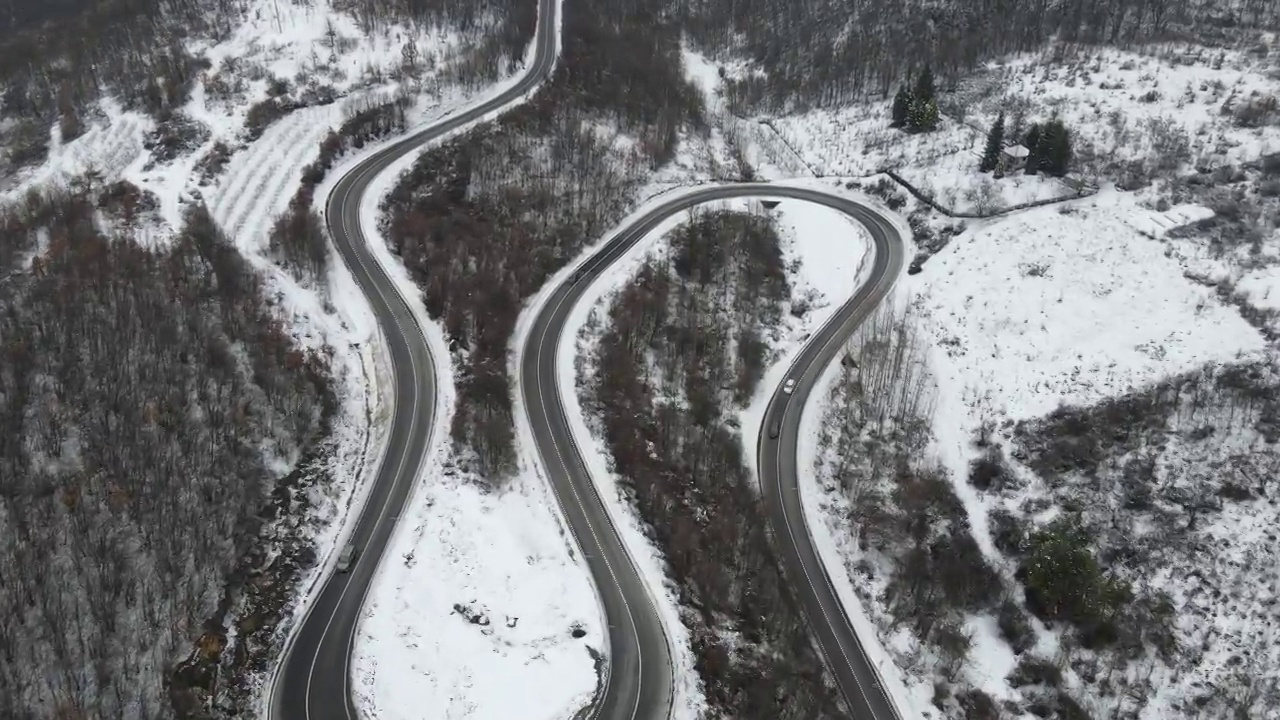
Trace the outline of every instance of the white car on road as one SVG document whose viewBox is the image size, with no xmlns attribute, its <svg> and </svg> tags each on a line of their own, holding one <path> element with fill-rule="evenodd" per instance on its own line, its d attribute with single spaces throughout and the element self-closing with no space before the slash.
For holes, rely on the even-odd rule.
<svg viewBox="0 0 1280 720">
<path fill-rule="evenodd" d="M 339 556 L 337 563 L 337 570 L 344 573 L 349 571 L 358 553 L 357 549 L 354 544 L 349 544 L 344 547 Z"/>
<path fill-rule="evenodd" d="M 783 388 L 783 392 L 786 394 L 791 394 L 795 387 L 796 382 L 794 378 L 790 378 L 785 381 Z"/>
</svg>

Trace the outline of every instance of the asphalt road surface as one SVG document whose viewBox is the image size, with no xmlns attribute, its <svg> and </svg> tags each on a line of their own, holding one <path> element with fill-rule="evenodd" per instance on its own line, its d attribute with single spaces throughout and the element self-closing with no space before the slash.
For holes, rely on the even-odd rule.
<svg viewBox="0 0 1280 720">
<path fill-rule="evenodd" d="M 876 241 L 876 259 L 871 278 L 825 327 L 815 334 L 788 376 L 800 380 L 792 396 L 774 395 L 764 425 L 779 416 L 784 424 L 778 440 L 761 437 L 760 462 L 762 487 L 787 574 L 800 597 L 811 629 L 855 717 L 896 720 L 841 606 L 806 531 L 797 492 L 795 453 L 800 412 L 820 369 L 833 359 L 842 342 L 888 291 L 902 264 L 902 243 L 893 227 L 855 202 L 823 191 L 758 184 L 716 186 L 672 200 L 631 224 L 583 265 L 584 278 L 561 285 L 540 314 L 521 357 L 521 385 L 537 443 L 555 493 L 590 570 L 607 614 L 609 648 L 602 689 L 582 716 L 626 720 L 666 718 L 670 715 L 672 671 L 668 645 L 653 603 L 599 496 L 573 441 L 556 386 L 556 350 L 568 313 L 590 279 L 666 218 L 703 202 L 734 197 L 753 196 L 807 200 L 842 211 L 866 225 Z M 433 359 L 414 314 L 368 246 L 360 227 L 360 206 L 370 181 L 406 153 L 509 105 L 550 76 L 557 56 L 557 0 L 540 0 L 535 54 L 531 71 L 505 92 L 374 153 L 339 180 L 328 199 L 325 216 L 337 249 L 374 309 L 392 361 L 395 407 L 385 454 L 350 541 L 360 551 L 349 571 L 329 575 L 287 647 L 271 701 L 271 717 L 281 720 L 355 720 L 349 668 L 357 621 L 375 571 L 430 446 L 436 395 Z"/>
<path fill-rule="evenodd" d="M 779 437 L 771 440 L 762 429 L 759 454 L 760 481 L 776 544 L 787 578 L 800 599 L 811 631 L 854 717 L 869 720 L 896 720 L 898 716 L 879 685 L 876 674 L 846 616 L 809 536 L 801 508 L 796 480 L 796 446 L 801 411 L 817 377 L 865 317 L 875 309 L 897 279 L 903 263 L 904 243 L 896 228 L 878 214 L 848 198 L 815 189 L 746 183 L 715 186 L 671 199 L 624 228 L 554 291 L 536 318 L 520 359 L 520 386 L 540 454 L 550 476 L 550 482 L 593 577 L 608 620 L 609 659 L 601 692 L 589 716 L 630 720 L 664 718 L 670 715 L 672 677 L 669 650 L 655 607 L 630 556 L 617 533 L 574 442 L 557 384 L 557 350 L 569 315 L 590 281 L 668 217 L 709 201 L 745 196 L 806 201 L 831 207 L 866 226 L 874 241 L 874 263 L 869 277 L 850 300 L 810 340 L 786 377 L 798 379 L 791 396 L 776 390 L 765 416 L 764 429 L 776 418 L 782 423 Z"/>
<path fill-rule="evenodd" d="M 513 103 L 549 77 L 557 59 L 557 0 L 540 0 L 533 65 L 518 83 L 491 99 L 453 115 L 370 156 L 340 179 L 327 199 L 326 219 L 337 250 L 373 307 L 392 362 L 395 408 L 384 457 L 351 537 L 359 553 L 349 571 L 330 574 L 293 635 L 276 678 L 269 715 L 276 720 L 355 720 L 358 716 L 352 701 L 349 666 L 357 621 L 377 565 L 380 561 L 404 504 L 421 469 L 430 441 L 435 414 L 436 391 L 433 361 L 420 325 L 397 288 L 370 250 L 360 227 L 360 206 L 370 181 L 404 154 Z"/>
</svg>

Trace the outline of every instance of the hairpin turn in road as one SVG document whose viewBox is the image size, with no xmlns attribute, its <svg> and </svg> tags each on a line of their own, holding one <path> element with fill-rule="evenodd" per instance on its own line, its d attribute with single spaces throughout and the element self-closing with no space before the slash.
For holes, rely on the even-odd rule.
<svg viewBox="0 0 1280 720">
<path fill-rule="evenodd" d="M 756 184 L 715 186 L 671 200 L 627 227 L 583 265 L 584 277 L 560 286 L 537 318 L 521 358 L 521 387 L 539 451 L 562 511 L 591 573 L 606 614 L 609 648 L 602 687 L 585 716 L 623 720 L 667 718 L 672 708 L 672 669 L 667 640 L 650 596 L 619 537 L 574 444 L 555 381 L 556 348 L 569 311 L 587 282 L 667 217 L 711 200 L 755 195 L 803 200 L 834 207 L 866 225 L 876 241 L 876 266 L 869 281 L 809 343 L 792 370 L 801 380 L 794 395 L 775 394 L 765 417 L 782 419 L 781 438 L 760 440 L 761 483 L 786 572 L 797 589 L 816 640 L 855 717 L 896 720 L 814 550 L 805 526 L 796 490 L 795 445 L 800 412 L 820 369 L 831 361 L 839 344 L 886 294 L 902 264 L 902 243 L 895 229 L 874 212 L 846 198 L 819 190 Z M 519 81 L 500 94 L 370 155 L 337 182 L 326 204 L 326 220 L 336 248 L 372 306 L 392 362 L 394 412 L 384 456 L 348 543 L 358 549 L 347 570 L 327 576 L 286 648 L 273 687 L 269 716 L 275 720 L 356 720 L 349 667 L 359 615 L 373 577 L 429 449 L 436 408 L 434 360 L 415 314 L 373 252 L 360 228 L 360 209 L 371 181 L 407 153 L 513 105 L 551 75 L 558 51 L 558 0 L 540 0 L 533 61 Z"/>
<path fill-rule="evenodd" d="M 898 230 L 878 212 L 843 195 L 819 189 L 754 183 L 711 186 L 674 197 L 628 224 L 586 261 L 548 297 L 533 321 L 533 328 L 521 352 L 519 385 L 544 467 L 596 584 L 609 621 L 610 666 L 596 708 L 601 718 L 667 718 L 671 699 L 671 660 L 658 614 L 577 449 L 561 398 L 566 389 L 558 387 L 557 356 L 568 318 L 589 283 L 665 220 L 699 205 L 730 198 L 751 197 L 800 200 L 830 207 L 864 225 L 873 239 L 874 263 L 868 279 L 822 328 L 813 334 L 786 377 L 799 379 L 790 393 L 779 387 L 770 402 L 763 427 L 779 420 L 779 438 L 770 438 L 761 430 L 758 464 L 765 503 L 784 570 L 801 603 L 812 634 L 854 717 L 872 720 L 897 720 L 896 710 L 882 688 L 876 670 L 858 640 L 809 536 L 798 496 L 796 450 L 801 412 L 819 374 L 834 358 L 841 345 L 888 293 L 901 271 L 906 246 Z"/>
</svg>

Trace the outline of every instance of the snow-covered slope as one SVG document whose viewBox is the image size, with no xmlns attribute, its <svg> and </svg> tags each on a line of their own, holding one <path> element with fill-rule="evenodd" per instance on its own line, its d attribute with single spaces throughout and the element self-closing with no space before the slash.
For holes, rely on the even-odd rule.
<svg viewBox="0 0 1280 720">
<path fill-rule="evenodd" d="M 961 211 L 998 208 L 1037 199 L 1074 194 L 1057 179 L 1017 174 L 995 182 L 976 170 L 987 132 L 1000 112 L 1006 115 L 1006 140 L 1020 140 L 1031 123 L 1059 117 L 1071 131 L 1077 160 L 1072 173 L 1090 179 L 1121 180 L 1136 186 L 1179 166 L 1214 167 L 1251 160 L 1280 149 L 1280 127 L 1271 122 L 1249 120 L 1250 107 L 1261 107 L 1280 92 L 1280 84 L 1265 59 L 1239 51 L 1173 44 L 1127 51 L 1096 47 L 1066 58 L 1056 56 L 1054 48 L 995 61 L 960 82 L 958 90 L 943 96 L 943 115 L 938 131 L 913 135 L 888 127 L 889 100 L 766 119 L 774 138 L 762 137 L 755 143 L 764 150 L 779 144 L 795 153 L 812 172 L 824 176 L 869 176 L 891 167 L 946 206 Z"/>
<path fill-rule="evenodd" d="M 1129 700 L 1110 698 L 1088 669 L 1106 656 L 1082 651 L 1064 627 L 1035 623 L 1035 653 L 1063 667 L 1063 688 L 1100 717 L 1120 706 L 1140 717 L 1211 716 L 1248 695 L 1242 673 L 1253 678 L 1253 698 L 1267 698 L 1280 667 L 1265 649 L 1274 613 L 1267 609 L 1274 582 L 1239 572 L 1270 543 L 1253 529 L 1275 522 L 1269 504 L 1261 500 L 1275 456 L 1253 425 L 1265 410 L 1220 399 L 1179 408 L 1141 449 L 1111 448 L 1095 476 L 1032 479 L 1043 418 L 1065 404 L 1101 408 L 1133 393 L 1171 393 L 1170 385 L 1230 396 L 1235 371 L 1201 370 L 1251 362 L 1274 363 L 1273 350 L 1254 327 L 1276 328 L 1279 237 L 1272 228 L 1275 169 L 1259 157 L 1280 149 L 1279 125 L 1251 122 L 1250 108 L 1280 94 L 1280 84 L 1258 55 L 1166 45 L 1139 53 L 1096 49 L 1065 61 L 1045 53 L 1007 59 L 962 82 L 947 108 L 964 108 L 963 122 L 950 115 L 935 134 L 909 135 L 887 128 L 887 102 L 766 119 L 763 127 L 738 136 L 771 176 L 792 174 L 797 162 L 816 175 L 855 176 L 861 185 L 889 166 L 949 207 L 967 212 L 1075 192 L 1057 180 L 1016 174 L 998 180 L 975 171 L 986 129 L 1001 110 L 1015 127 L 1059 115 L 1076 138 L 1077 170 L 1103 186 L 1097 196 L 984 221 L 953 222 L 906 200 L 914 227 L 934 231 L 946 225 L 961 233 L 902 285 L 901 307 L 910 305 L 929 356 L 929 374 L 937 393 L 928 458 L 942 464 L 981 553 L 1015 591 L 1017 559 L 998 547 L 993 516 L 1011 512 L 1031 529 L 1083 507 L 1086 522 L 1115 527 L 1095 535 L 1095 551 L 1110 559 L 1140 550 L 1130 566 L 1108 559 L 1141 597 L 1171 596 L 1179 656 L 1121 665 L 1112 679 L 1130 690 Z M 827 372 L 806 415 L 801 464 L 818 470 L 802 488 L 815 536 L 857 623 L 868 619 L 883 644 L 886 680 L 901 704 L 919 716 L 935 715 L 938 656 L 892 617 L 885 579 L 890 575 L 851 520 L 856 514 L 829 473 L 835 462 L 822 431 L 839 367 Z M 951 679 L 1026 709 L 1043 687 L 1014 687 L 1008 677 L 1025 657 L 1014 653 L 992 615 L 970 614 L 963 624 L 968 649 L 962 670 Z M 969 483 L 970 464 L 982 451 L 973 438 L 986 428 L 1019 482 L 1004 491 L 981 491 Z M 1110 504 L 1111 484 L 1148 460 L 1154 464 L 1149 486 L 1165 507 L 1153 515 Z M 1179 493 L 1211 492 L 1225 483 L 1226 499 L 1177 538 L 1156 540 L 1152 528 L 1187 523 Z M 1269 370 L 1246 382 L 1251 392 L 1264 394 Z M 715 88 L 717 67 L 704 63 L 704 85 Z"/>
<path fill-rule="evenodd" d="M 1000 493 L 980 492 L 969 483 L 970 464 L 981 452 L 973 440 L 983 426 L 1005 427 L 996 442 L 1011 451 L 1010 423 L 1042 417 L 1064 404 L 1095 405 L 1208 366 L 1267 357 L 1267 342 L 1214 289 L 1187 277 L 1187 264 L 1174 250 L 1167 231 L 1213 214 L 1203 207 L 1185 206 L 1156 211 L 1138 195 L 1106 188 L 1095 197 L 972 224 L 904 285 L 932 347 L 929 368 L 938 390 L 931 453 L 943 463 L 980 549 L 1012 582 L 1013 560 L 996 549 L 993 513 L 1012 510 L 1028 522 L 1042 522 L 1069 507 L 1099 507 L 1108 496 L 1074 495 L 1032 480 Z M 1039 655 L 1065 662 L 1063 682 L 1085 707 L 1102 714 L 1123 706 L 1145 718 L 1182 716 L 1196 697 L 1212 708 L 1225 707 L 1207 699 L 1205 687 L 1238 688 L 1239 680 L 1222 657 L 1251 651 L 1251 671 L 1269 678 L 1276 664 L 1257 652 L 1266 644 L 1249 629 L 1273 622 L 1260 608 L 1270 594 L 1267 583 L 1244 583 L 1236 568 L 1266 543 L 1249 529 L 1273 522 L 1270 505 L 1247 501 L 1229 505 L 1184 545 L 1166 540 L 1170 550 L 1133 567 L 1136 589 L 1171 593 L 1180 656 L 1164 662 L 1147 658 L 1112 677 L 1146 696 L 1141 703 L 1118 700 L 1098 691 L 1082 662 L 1090 654 L 1060 650 L 1067 642 L 1063 628 L 1037 625 Z M 934 679 L 932 653 L 902 627 L 892 631 L 884 569 L 873 573 L 852 572 L 875 560 L 860 549 L 848 502 L 825 473 L 831 449 L 819 443 L 826 402 L 805 413 L 811 436 L 802 462 L 818 468 L 817 483 L 805 484 L 806 508 L 817 521 L 815 536 L 829 535 L 823 555 L 860 590 L 846 602 L 871 614 L 897 666 L 907 669 L 907 696 L 921 714 L 930 711 Z M 1228 432 L 1230 442 L 1176 440 L 1196 426 L 1185 420 L 1173 422 L 1167 447 L 1159 447 L 1154 490 L 1188 481 L 1220 463 L 1269 466 L 1269 452 L 1242 418 L 1232 422 L 1210 410 L 1206 421 Z M 970 645 L 961 678 L 997 700 L 1029 701 L 1007 678 L 1021 662 L 997 628 L 994 616 L 971 615 L 965 625 Z M 1100 553 L 1143 542 L 1141 515 L 1126 511 L 1139 524 L 1122 538 L 1099 534 Z M 1121 455 L 1116 468 L 1136 457 Z M 1198 547 L 1192 555 L 1172 548 Z M 830 388 L 835 369 L 823 380 Z M 1106 515 L 1085 515 L 1100 523 Z"/>
<path fill-rule="evenodd" d="M 340 401 L 329 486 L 316 489 L 313 512 L 301 531 L 324 559 L 361 501 L 365 481 L 373 476 L 390 413 L 384 399 L 390 380 L 376 322 L 361 292 L 335 255 L 323 288 L 301 284 L 276 264 L 267 249 L 270 227 L 298 189 L 303 168 L 317 157 L 321 138 L 373 99 L 404 92 L 414 101 L 407 114 L 409 126 L 432 120 L 467 101 L 472 92 L 445 82 L 452 63 L 486 28 L 476 27 L 470 35 L 382 23 L 371 33 L 327 2 L 275 3 L 251 2 L 238 26 L 220 40 L 194 39 L 188 49 L 211 63 L 178 113 L 187 139 L 176 152 L 163 155 L 150 146 L 160 129 L 154 120 L 105 99 L 89 118 L 86 132 L 63 144 L 54 128 L 48 161 L 9 181 L 4 198 L 13 200 L 29 189 L 83 182 L 86 173 L 99 185 L 126 179 L 154 197 L 155 210 L 142 213 L 121 232 L 140 242 L 162 246 L 179 230 L 186 205 L 203 202 L 243 254 L 262 272 L 291 330 L 307 347 L 328 349 Z M 374 717 L 421 717 L 425 707 L 431 716 L 510 717 L 541 706 L 549 718 L 578 703 L 595 688 L 594 661 L 585 648 L 592 638 L 573 638 L 575 625 L 597 632 L 597 613 L 587 578 L 570 555 L 540 481 L 531 476 L 497 497 L 437 463 L 403 524 L 396 551 L 374 589 L 356 654 L 361 702 Z M 254 125 L 250 109 L 273 98 L 299 107 L 264 125 Z M 446 439 L 452 387 L 448 366 L 442 368 L 441 440 Z M 303 577 L 299 599 L 286 610 L 298 613 L 327 563 L 323 560 Z M 400 72 L 406 42 L 417 46 L 422 70 L 414 78 Z M 319 199 L 343 170 L 337 167 L 316 194 Z M 399 278 L 411 298 L 418 292 L 402 271 Z M 428 323 L 434 342 L 442 343 L 438 328 Z"/>
<path fill-rule="evenodd" d="M 1263 341 L 1234 309 L 1221 305 L 1212 290 L 1185 278 L 1178 262 L 1166 256 L 1163 244 L 1139 232 L 1150 216 L 1131 194 L 1108 190 L 1093 198 L 1024 212 L 971 228 L 938 254 L 908 286 L 920 295 L 927 327 L 947 361 L 937 363 L 941 386 L 958 389 L 983 387 L 989 411 L 1015 420 L 1043 415 L 1061 404 L 1091 404 L 1208 363 L 1226 361 L 1263 349 Z"/>
</svg>

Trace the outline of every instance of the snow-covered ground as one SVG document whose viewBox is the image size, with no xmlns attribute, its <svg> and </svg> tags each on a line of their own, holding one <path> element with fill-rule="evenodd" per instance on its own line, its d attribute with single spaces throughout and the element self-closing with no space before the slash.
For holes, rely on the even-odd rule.
<svg viewBox="0 0 1280 720">
<path fill-rule="evenodd" d="M 970 228 L 930 261 L 926 271 L 908 281 L 908 286 L 920 295 L 925 324 L 947 362 L 937 364 L 941 384 L 952 389 L 982 388 L 993 412 L 1016 420 L 1044 415 L 1060 404 L 1091 404 L 1210 362 L 1228 361 L 1263 348 L 1262 340 L 1234 309 L 1221 305 L 1212 290 L 1185 278 L 1179 263 L 1165 255 L 1165 246 L 1139 232 L 1148 215 L 1131 194 L 1107 189 L 1095 197 L 1054 207 L 1037 208 Z"/>
<path fill-rule="evenodd" d="M 1265 226 L 1254 242 L 1223 249 L 1196 228 L 1216 214 L 1186 191 L 1171 193 L 1158 174 L 1249 162 L 1280 149 L 1280 125 L 1251 126 L 1235 119 L 1246 105 L 1280 93 L 1280 81 L 1254 57 L 1234 52 L 1165 47 L 1150 52 L 1090 51 L 1079 59 L 1049 67 L 1045 54 L 1010 58 L 961 83 L 954 103 L 967 111 L 963 122 L 944 116 L 939 132 L 913 136 L 887 128 L 887 101 L 766 120 L 774 139 L 759 131 L 739 136 L 769 177 L 797 176 L 796 162 L 818 175 L 869 178 L 889 166 L 945 204 L 960 211 L 1072 194 L 1057 180 L 1015 174 L 998 180 L 975 171 L 986 129 L 1001 109 L 1015 128 L 1058 115 L 1074 133 L 1081 171 L 1103 187 L 1097 196 L 969 224 L 919 275 L 903 279 L 898 303 L 911 304 L 930 348 L 930 374 L 938 389 L 931 454 L 947 469 L 981 552 L 1009 579 L 1014 568 L 994 547 L 988 519 L 995 507 L 1044 508 L 1060 500 L 1043 489 L 995 499 L 966 483 L 979 425 L 1038 418 L 1065 404 L 1092 405 L 1207 366 L 1267 356 L 1267 342 L 1223 297 L 1223 282 L 1236 300 L 1262 310 L 1280 309 L 1279 236 Z M 1205 585 L 1170 581 L 1192 566 L 1169 561 L 1163 570 L 1179 611 L 1179 641 L 1206 648 L 1206 659 L 1192 669 L 1153 677 L 1163 688 L 1142 717 L 1167 717 L 1186 709 L 1180 703 L 1227 677 L 1222 658 L 1262 642 L 1239 628 L 1274 621 L 1256 610 L 1268 593 L 1242 584 L 1231 569 L 1259 549 L 1250 531 L 1234 536 L 1224 527 L 1252 528 L 1271 517 L 1264 506 L 1245 503 L 1224 514 L 1203 536 L 1219 552 L 1203 572 Z M 928 652 L 904 630 L 889 631 L 882 572 L 875 581 L 852 570 L 863 557 L 849 522 L 847 505 L 834 486 L 811 474 L 801 488 L 813 534 L 853 619 L 882 641 L 875 653 L 888 687 L 908 716 L 937 716 Z M 1005 679 L 1018 660 L 989 617 L 971 616 L 964 627 L 973 644 L 961 677 L 997 700 L 1020 697 Z M 821 428 L 839 366 L 825 373 L 804 416 L 801 467 L 821 465 Z M 1200 447 L 1169 450 L 1169 457 L 1208 468 L 1226 460 Z M 1140 193 L 1117 190 L 1108 179 L 1131 179 L 1134 166 L 1158 182 Z M 1061 633 L 1037 624 L 1038 652 L 1055 658 Z M 720 68 L 693 56 L 704 86 L 714 92 Z M 1257 438 L 1247 432 L 1232 443 L 1236 453 L 1256 452 Z M 1085 702 L 1105 704 L 1068 672 L 1067 681 Z M 1208 600 L 1216 590 L 1240 600 L 1223 606 Z M 1161 464 L 1176 478 L 1174 459 Z M 768 388 L 782 378 L 774 373 L 762 386 Z"/>
<path fill-rule="evenodd" d="M 1030 124 L 1059 116 L 1072 133 L 1077 162 L 1072 172 L 1092 179 L 1129 163 L 1141 167 L 1134 176 L 1149 177 L 1155 169 L 1190 164 L 1208 168 L 1252 159 L 1280 149 L 1280 126 L 1268 121 L 1254 124 L 1246 120 L 1250 104 L 1261 105 L 1280 94 L 1280 81 L 1260 58 L 1236 51 L 1165 45 L 1142 52 L 1105 49 L 1083 51 L 1071 60 L 1053 59 L 1052 49 L 993 62 L 942 99 L 944 115 L 936 132 L 913 135 L 888 127 L 890 104 L 887 99 L 766 120 L 780 141 L 800 156 L 806 168 L 821 176 L 865 177 L 891 167 L 946 206 L 959 211 L 994 209 L 1033 200 L 1074 194 L 1058 180 L 1015 173 L 997 181 L 976 171 L 986 132 L 1000 112 L 1006 113 L 1006 139 L 1021 138 Z M 755 145 L 774 156 L 777 142 L 755 137 Z"/>
<path fill-rule="evenodd" d="M 369 593 L 355 648 L 355 691 L 363 716 L 388 720 L 423 718 L 560 718 L 589 702 L 596 688 L 593 652 L 603 649 L 599 612 L 589 578 L 556 521 L 556 509 L 543 479 L 528 467 L 499 491 L 487 490 L 483 481 L 453 467 L 436 463 L 400 519 L 394 543 L 379 568 L 378 584 Z"/>
<path fill-rule="evenodd" d="M 55 125 L 47 163 L 7 180 L 4 197 L 13 198 L 27 188 L 46 183 L 62 184 L 93 169 L 104 183 L 123 178 L 156 195 L 166 227 L 158 230 L 159 235 L 171 234 L 180 221 L 182 204 L 204 198 L 228 232 L 244 229 L 255 218 L 279 211 L 278 195 L 286 201 L 301 169 L 318 151 L 318 140 L 370 95 L 387 95 L 403 87 L 428 107 L 462 100 L 460 89 L 441 84 L 441 79 L 466 46 L 467 38 L 455 33 L 426 31 L 388 24 L 366 34 L 348 14 L 335 10 L 327 0 L 304 3 L 272 3 L 261 0 L 250 5 L 235 30 L 222 40 L 192 39 L 188 51 L 208 59 L 212 65 L 195 84 L 189 102 L 176 113 L 191 122 L 190 147 L 160 161 L 144 146 L 156 127 L 155 121 L 139 112 L 125 110 L 108 97 L 86 119 L 86 132 L 64 144 Z M 267 126 L 262 138 L 250 142 L 246 122 L 250 107 L 272 97 L 306 106 Z M 203 189 L 198 165 L 220 144 L 232 153 L 227 170 L 211 179 L 216 190 Z M 423 70 L 414 79 L 400 73 L 403 47 L 411 40 L 418 46 Z M 321 104 L 323 96 L 336 97 L 336 102 Z"/>
<path fill-rule="evenodd" d="M 729 67 L 718 65 L 703 55 L 687 47 L 681 53 L 686 76 L 702 93 L 716 135 L 727 147 L 739 149 L 758 177 L 770 179 L 803 178 L 813 174 L 805 159 L 786 143 L 773 128 L 761 119 L 734 116 L 728 109 L 720 93 L 722 83 L 721 68 L 725 69 L 726 75 L 733 76 L 751 70 L 741 64 Z"/>
<path fill-rule="evenodd" d="M 261 248 L 271 225 L 261 222 L 264 218 L 269 220 L 283 213 L 300 182 L 303 168 L 318 156 L 320 140 L 341 120 L 341 109 L 336 104 L 297 110 L 268 128 L 263 136 L 232 157 L 217 187 L 208 192 L 206 200 L 212 215 L 243 251 L 252 247 Z"/>
<path fill-rule="evenodd" d="M 1269 310 L 1280 311 L 1280 267 L 1273 266 L 1247 272 L 1235 285 L 1237 291 L 1242 293 L 1248 298 L 1251 305 Z"/>
<path fill-rule="evenodd" d="M 1264 121 L 1260 127 L 1250 127 L 1236 117 L 1251 103 L 1280 93 L 1280 80 L 1264 59 L 1238 50 L 1171 44 L 1147 48 L 1145 52 L 1101 48 L 1054 64 L 1051 52 L 1022 55 L 989 66 L 976 91 L 986 95 L 980 117 L 981 127 L 986 128 L 999 108 L 1026 105 L 1025 119 L 1058 116 L 1099 155 L 1135 158 L 1163 151 L 1153 145 L 1160 133 L 1152 132 L 1152 123 L 1167 122 L 1186 133 L 1196 164 L 1238 163 L 1280 149 L 1280 127 Z"/>
<path fill-rule="evenodd" d="M 932 451 L 948 470 L 981 551 L 1000 569 L 1012 570 L 994 549 L 988 519 L 994 507 L 1017 506 L 1052 497 L 1029 489 L 1022 499 L 991 498 L 967 484 L 968 464 L 978 454 L 972 440 L 980 424 L 1039 418 L 1063 404 L 1092 405 L 1208 365 L 1259 357 L 1266 353 L 1266 341 L 1231 307 L 1223 304 L 1214 289 L 1187 277 L 1188 263 L 1174 251 L 1167 230 L 1212 215 L 1206 208 L 1186 205 L 1157 212 L 1137 194 L 1106 188 L 1094 197 L 973 224 L 932 259 L 922 274 L 903 279 L 903 303 L 909 296 L 931 346 L 930 369 L 938 390 Z M 1193 670 L 1156 678 L 1173 688 L 1149 705 L 1142 717 L 1166 717 L 1201 684 L 1224 678 L 1218 657 L 1258 643 L 1236 630 L 1260 619 L 1254 608 L 1254 589 L 1244 588 L 1228 570 L 1236 556 L 1258 551 L 1247 533 L 1218 546 L 1222 560 L 1202 570 L 1210 587 L 1231 588 L 1243 602 L 1205 614 L 1205 591 L 1197 586 L 1177 592 L 1186 643 L 1211 642 L 1190 628 L 1213 622 L 1210 660 Z M 878 619 L 880 636 L 900 668 L 907 668 L 905 706 L 923 718 L 930 709 L 933 679 L 917 660 L 922 647 L 903 630 L 887 631 L 889 617 L 883 604 L 883 572 L 858 594 L 846 587 L 845 605 L 860 619 L 862 610 Z M 855 567 L 860 556 L 843 497 L 820 477 L 802 487 L 814 534 L 830 568 Z M 1018 697 L 1004 680 L 1018 660 L 989 617 L 971 616 L 965 627 L 973 644 L 962 676 L 997 699 Z M 818 440 L 827 400 L 806 408 L 801 462 L 813 467 L 824 454 Z M 1221 519 L 1242 528 L 1255 526 L 1267 508 L 1244 506 Z M 1041 627 L 1039 651 L 1052 657 L 1060 636 Z M 829 395 L 838 367 L 822 378 Z M 1178 452 L 1185 459 L 1204 451 Z M 866 575 L 856 574 L 852 581 L 866 583 Z M 1214 538 L 1230 536 L 1206 529 Z"/>
</svg>

